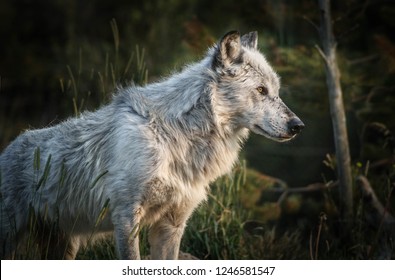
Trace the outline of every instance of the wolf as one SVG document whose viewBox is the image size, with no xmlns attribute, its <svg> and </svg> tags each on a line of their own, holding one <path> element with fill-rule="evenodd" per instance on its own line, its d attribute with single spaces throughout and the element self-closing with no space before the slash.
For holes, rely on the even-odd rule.
<svg viewBox="0 0 395 280">
<path fill-rule="evenodd" d="M 139 228 L 148 225 L 151 259 L 178 259 L 181 239 L 188 219 L 196 207 L 206 199 L 210 183 L 220 176 L 230 172 L 238 158 L 238 154 L 250 131 L 279 142 L 291 140 L 304 128 L 304 124 L 279 98 L 280 79 L 258 48 L 258 32 L 251 32 L 242 36 L 236 31 L 231 31 L 223 36 L 207 53 L 201 61 L 185 67 L 182 71 L 160 81 L 144 86 L 131 85 L 117 89 L 111 101 L 96 111 L 84 113 L 52 127 L 26 131 L 16 138 L 0 155 L 1 187 L 0 242 L 1 258 L 13 258 L 19 243 L 34 236 L 42 258 L 65 259 L 74 259 L 80 246 L 84 246 L 91 237 L 99 237 L 113 232 L 119 259 L 140 259 L 139 244 Z"/>
</svg>

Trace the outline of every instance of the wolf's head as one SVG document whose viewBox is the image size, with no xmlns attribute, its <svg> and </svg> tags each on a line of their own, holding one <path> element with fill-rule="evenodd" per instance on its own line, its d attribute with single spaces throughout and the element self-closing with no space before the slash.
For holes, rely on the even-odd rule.
<svg viewBox="0 0 395 280">
<path fill-rule="evenodd" d="M 217 45 L 213 53 L 212 67 L 215 72 L 216 82 L 216 88 L 212 97 L 214 110 L 220 123 L 229 125 L 233 128 L 247 128 L 257 134 L 263 135 L 269 138 L 279 142 L 290 140 L 300 132 L 304 127 L 303 123 L 283 102 L 279 96 L 280 80 L 278 76 L 257 48 L 257 32 L 252 32 L 242 36 L 237 31 L 233 31 L 226 34 Z"/>
</svg>

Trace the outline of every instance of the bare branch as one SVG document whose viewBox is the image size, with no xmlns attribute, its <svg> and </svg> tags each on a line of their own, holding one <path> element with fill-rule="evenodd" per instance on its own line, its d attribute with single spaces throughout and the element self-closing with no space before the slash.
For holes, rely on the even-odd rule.
<svg viewBox="0 0 395 280">
<path fill-rule="evenodd" d="M 304 187 L 289 188 L 275 189 L 269 189 L 263 190 L 263 192 L 267 192 L 284 193 L 284 192 L 289 193 L 303 193 L 310 192 L 327 190 L 338 186 L 338 181 L 334 181 L 336 182 L 330 182 L 326 184 L 322 183 L 316 183 L 310 184 Z"/>
<path fill-rule="evenodd" d="M 316 30 L 319 34 L 320 30 L 319 26 L 315 23 L 309 18 L 307 16 L 303 15 L 302 18 L 312 25 Z"/>
<path fill-rule="evenodd" d="M 381 224 L 388 225 L 395 225 L 395 219 L 385 208 L 377 197 L 367 178 L 361 175 L 357 179 L 357 185 L 367 206 L 370 209 L 367 211 L 365 211 L 366 217 L 369 223 L 374 226 L 378 228 Z"/>
<path fill-rule="evenodd" d="M 315 47 L 327 65 L 329 63 L 326 56 L 321 48 L 317 45 L 315 45 Z"/>
<path fill-rule="evenodd" d="M 356 183 L 358 188 L 361 193 L 364 204 L 364 215 L 366 220 L 369 224 L 377 229 L 376 236 L 372 239 L 370 247 L 368 251 L 368 258 L 389 259 L 393 259 L 393 243 L 392 239 L 395 234 L 395 219 L 388 211 L 390 199 L 395 188 L 392 188 L 387 198 L 387 205 L 384 207 L 377 197 L 367 178 L 361 175 L 357 179 Z"/>
<path fill-rule="evenodd" d="M 346 36 L 352 32 L 358 29 L 360 26 L 361 25 L 357 24 L 353 26 L 339 35 L 337 36 L 339 40 L 341 40 Z"/>
<path fill-rule="evenodd" d="M 370 54 L 372 55 L 368 55 L 368 56 L 347 61 L 348 65 L 352 66 L 357 65 L 363 63 L 370 62 L 372 60 L 379 58 L 379 55 L 377 54 Z"/>
<path fill-rule="evenodd" d="M 322 183 L 315 183 L 304 187 L 281 189 L 267 189 L 262 191 L 264 192 L 281 193 L 281 195 L 276 203 L 280 204 L 286 199 L 289 194 L 294 193 L 306 193 L 311 192 L 324 191 L 338 186 L 338 181 L 334 181 L 336 182 L 330 182 L 326 184 Z"/>
<path fill-rule="evenodd" d="M 337 170 L 339 180 L 341 205 L 340 206 L 342 217 L 344 221 L 349 221 L 352 219 L 353 211 L 352 183 L 351 168 L 351 161 L 350 156 L 346 122 L 346 118 L 340 81 L 340 73 L 336 58 L 336 48 L 337 44 L 333 35 L 331 17 L 330 4 L 330 0 L 318 0 L 320 12 L 321 23 L 320 34 L 322 45 L 322 49 L 317 48 L 326 63 L 325 67 L 331 115 L 336 152 Z"/>
</svg>

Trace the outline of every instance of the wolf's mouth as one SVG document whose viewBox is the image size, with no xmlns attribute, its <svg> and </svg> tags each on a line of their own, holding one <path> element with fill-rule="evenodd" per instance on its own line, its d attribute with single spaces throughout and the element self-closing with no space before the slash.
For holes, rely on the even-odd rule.
<svg viewBox="0 0 395 280">
<path fill-rule="evenodd" d="M 253 132 L 264 136 L 275 141 L 282 142 L 284 142 L 292 139 L 295 135 L 274 135 L 269 133 L 260 126 L 258 125 L 254 125 L 254 129 L 252 129 Z"/>
</svg>

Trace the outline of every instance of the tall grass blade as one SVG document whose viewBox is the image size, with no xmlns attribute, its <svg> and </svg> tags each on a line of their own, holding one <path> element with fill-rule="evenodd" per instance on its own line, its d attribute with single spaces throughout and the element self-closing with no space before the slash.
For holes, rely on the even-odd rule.
<svg viewBox="0 0 395 280">
<path fill-rule="evenodd" d="M 74 98 L 77 98 L 78 97 L 78 93 L 77 84 L 72 70 L 70 66 L 69 65 L 65 66 L 67 67 L 68 73 L 70 77 L 71 81 L 71 83 L 73 90 Z"/>
<path fill-rule="evenodd" d="M 64 93 L 65 91 L 64 82 L 62 78 L 60 78 L 59 81 L 61 89 L 61 92 Z"/>
<path fill-rule="evenodd" d="M 98 72 L 99 81 L 99 85 L 101 90 L 101 96 L 102 100 L 104 100 L 106 95 L 105 82 L 102 74 L 100 73 L 102 72 Z"/>
<path fill-rule="evenodd" d="M 115 88 L 117 84 L 116 71 L 113 64 L 111 62 L 110 67 L 111 75 L 113 88 Z"/>
<path fill-rule="evenodd" d="M 38 171 L 40 168 L 40 147 L 37 147 L 34 152 L 34 158 L 33 167 L 35 171 Z"/>
<path fill-rule="evenodd" d="M 109 205 L 110 199 L 108 198 L 105 203 L 100 212 L 95 224 L 95 228 L 97 228 L 104 219 L 106 215 L 107 214 L 109 209 Z"/>
<path fill-rule="evenodd" d="M 45 183 L 49 175 L 50 170 L 51 166 L 51 159 L 52 155 L 50 154 L 46 162 L 43 174 L 38 183 L 36 188 L 36 192 L 42 185 L 45 185 Z"/>
<path fill-rule="evenodd" d="M 140 223 L 137 223 L 132 229 L 130 235 L 129 234 L 129 239 L 133 240 L 137 238 L 141 230 Z"/>
<path fill-rule="evenodd" d="M 117 26 L 116 20 L 114 18 L 110 21 L 111 29 L 113 34 L 115 50 L 115 54 L 113 74 L 114 85 L 115 87 L 115 79 L 114 77 L 118 75 L 118 70 L 119 52 L 119 47 L 120 43 L 119 30 Z"/>
<path fill-rule="evenodd" d="M 134 59 L 134 52 L 131 52 L 129 59 L 125 67 L 123 75 L 125 78 L 129 70 L 130 69 Z"/>
<path fill-rule="evenodd" d="M 94 188 L 98 181 L 104 176 L 108 173 L 108 170 L 105 171 L 98 175 L 94 181 L 93 182 L 90 188 L 90 189 Z"/>
<path fill-rule="evenodd" d="M 116 52 L 118 52 L 120 43 L 119 30 L 117 26 L 116 20 L 113 18 L 110 22 L 111 29 L 113 34 L 115 48 Z"/>
</svg>

